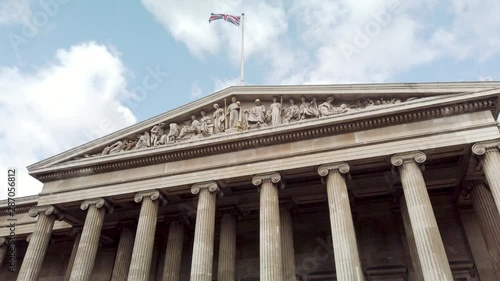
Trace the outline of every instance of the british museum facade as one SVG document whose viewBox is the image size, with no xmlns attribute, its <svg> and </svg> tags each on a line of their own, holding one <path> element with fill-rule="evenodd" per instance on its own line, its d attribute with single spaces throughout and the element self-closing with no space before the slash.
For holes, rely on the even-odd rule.
<svg viewBox="0 0 500 281">
<path fill-rule="evenodd" d="M 9 201 L 0 201 L 0 280 L 42 281 L 141 281 L 146 280 L 181 281 L 243 281 L 340 280 L 483 281 L 500 280 L 500 135 L 498 125 L 500 82 L 472 82 L 466 83 L 368 84 L 353 85 L 247 86 L 231 87 L 39 162 L 28 167 L 30 175 L 44 184 L 40 195 L 16 199 L 16 226 L 14 238 L 9 231 Z"/>
</svg>

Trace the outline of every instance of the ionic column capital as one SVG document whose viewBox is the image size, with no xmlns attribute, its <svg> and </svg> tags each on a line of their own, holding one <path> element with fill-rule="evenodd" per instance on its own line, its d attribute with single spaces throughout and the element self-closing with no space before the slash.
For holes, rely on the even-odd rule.
<svg viewBox="0 0 500 281">
<path fill-rule="evenodd" d="M 84 211 L 88 209 L 91 205 L 93 205 L 98 209 L 102 208 L 104 207 L 106 212 L 108 213 L 108 214 L 113 212 L 113 206 L 103 198 L 91 198 L 93 199 L 88 199 L 83 201 L 81 204 L 80 209 Z"/>
<path fill-rule="evenodd" d="M 134 201 L 137 203 L 138 203 L 142 202 L 144 198 L 149 197 L 152 201 L 159 200 L 161 205 L 165 205 L 167 202 L 166 198 L 157 190 L 149 190 L 147 191 L 142 191 L 137 193 L 134 197 Z"/>
<path fill-rule="evenodd" d="M 210 193 L 217 192 L 218 195 L 222 195 L 218 186 L 216 182 L 212 181 L 208 181 L 210 182 L 206 182 L 198 183 L 194 184 L 191 188 L 191 193 L 195 195 L 199 194 L 202 189 L 207 189 Z"/>
<path fill-rule="evenodd" d="M 350 170 L 350 166 L 345 162 L 338 162 L 334 163 L 322 165 L 318 168 L 318 174 L 321 176 L 326 176 L 333 172 L 338 172 L 342 174 L 348 174 Z"/>
<path fill-rule="evenodd" d="M 391 158 L 391 164 L 397 167 L 401 166 L 404 163 L 412 162 L 420 164 L 424 163 L 426 160 L 426 154 L 420 151 L 414 151 L 412 152 L 402 153 L 393 155 Z"/>
<path fill-rule="evenodd" d="M 30 209 L 28 213 L 32 217 L 36 217 L 40 214 L 43 214 L 47 216 L 54 215 L 58 220 L 62 220 L 64 216 L 64 214 L 57 208 L 51 205 L 48 205 L 44 206 L 35 206 Z"/>
<path fill-rule="evenodd" d="M 486 152 L 495 151 L 500 151 L 500 140 L 494 140 L 490 141 L 477 143 L 472 146 L 472 152 L 476 155 L 480 156 L 485 154 Z"/>
<path fill-rule="evenodd" d="M 254 184 L 256 186 L 260 186 L 263 182 L 268 181 L 269 181 L 275 184 L 279 183 L 281 180 L 281 175 L 277 172 L 271 172 L 273 173 L 258 174 L 252 177 L 252 184 Z"/>
</svg>

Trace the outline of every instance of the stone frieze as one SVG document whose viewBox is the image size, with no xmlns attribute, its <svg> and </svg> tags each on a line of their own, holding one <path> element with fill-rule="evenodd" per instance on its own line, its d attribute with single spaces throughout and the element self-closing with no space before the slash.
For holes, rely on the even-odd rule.
<svg viewBox="0 0 500 281">
<path fill-rule="evenodd" d="M 396 98 L 384 98 L 364 99 L 349 103 L 341 103 L 336 101 L 334 97 L 329 97 L 323 102 L 318 102 L 314 97 L 308 102 L 306 96 L 302 96 L 298 103 L 293 99 L 285 101 L 280 97 L 274 97 L 272 102 L 267 107 L 257 98 L 253 105 L 243 104 L 233 95 L 230 105 L 221 106 L 217 103 L 213 105 L 214 111 L 209 114 L 204 111 L 197 113 L 193 112 L 191 119 L 181 123 L 172 122 L 167 124 L 167 120 L 155 125 L 149 129 L 132 137 L 125 138 L 107 146 L 97 153 L 78 156 L 73 160 L 115 154 L 127 151 L 139 150 L 151 147 L 167 146 L 179 143 L 198 140 L 220 134 L 236 133 L 266 127 L 305 121 L 313 119 L 332 117 L 380 106 L 401 103 L 416 99 L 410 98 L 403 100 Z"/>
</svg>

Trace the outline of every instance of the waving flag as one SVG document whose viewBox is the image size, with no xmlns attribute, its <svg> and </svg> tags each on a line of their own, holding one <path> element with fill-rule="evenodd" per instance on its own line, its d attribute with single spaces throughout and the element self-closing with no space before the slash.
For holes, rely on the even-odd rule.
<svg viewBox="0 0 500 281">
<path fill-rule="evenodd" d="M 215 20 L 223 19 L 224 20 L 237 26 L 241 25 L 240 24 L 240 16 L 236 16 L 224 14 L 217 14 L 211 13 L 211 15 L 209 19 L 209 23 Z"/>
<path fill-rule="evenodd" d="M 241 22 L 241 55 L 240 62 L 241 60 L 240 79 L 240 85 L 244 85 L 244 24 L 245 14 L 243 13 L 239 16 L 230 15 L 226 14 L 217 14 L 211 13 L 209 20 L 209 24 L 213 21 L 222 19 L 239 27 L 240 25 L 240 20 Z"/>
</svg>

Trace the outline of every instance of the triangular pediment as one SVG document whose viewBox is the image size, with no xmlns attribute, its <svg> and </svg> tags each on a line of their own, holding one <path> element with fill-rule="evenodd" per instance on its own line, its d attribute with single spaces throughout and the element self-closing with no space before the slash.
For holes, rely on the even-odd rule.
<svg viewBox="0 0 500 281">
<path fill-rule="evenodd" d="M 299 130 L 303 127 L 319 126 L 333 122 L 347 122 L 351 119 L 369 118 L 404 111 L 412 111 L 442 103 L 449 103 L 481 97 L 498 95 L 499 83 L 489 82 L 469 83 L 382 84 L 340 85 L 264 86 L 244 86 L 230 87 L 203 98 L 136 124 L 29 166 L 30 174 L 36 176 L 58 170 L 65 170 L 105 163 L 109 163 L 125 158 L 138 158 L 147 155 L 160 154 L 179 149 L 187 150 L 191 147 L 204 147 L 216 142 L 235 140 L 239 138 L 258 138 L 260 134 L 272 134 L 280 131 Z"/>
</svg>

